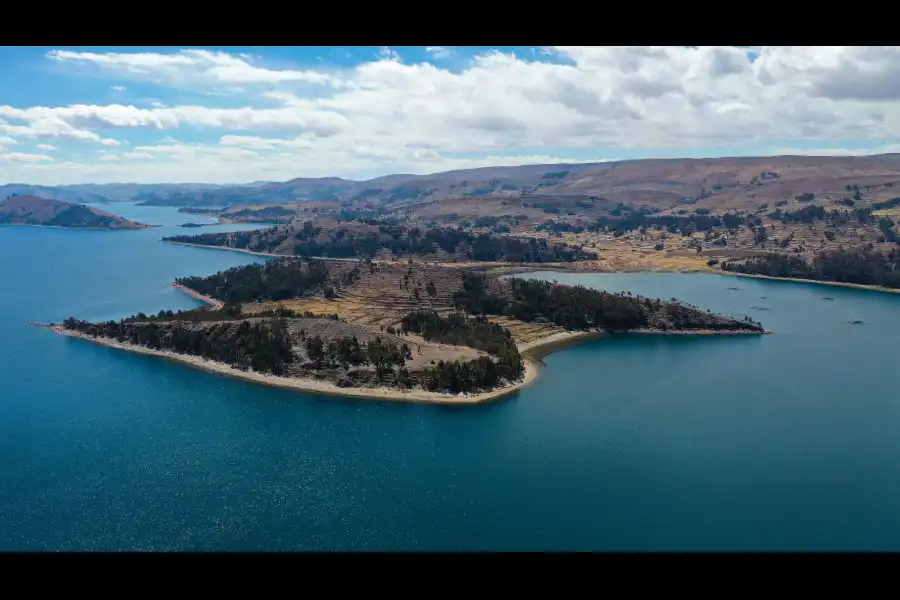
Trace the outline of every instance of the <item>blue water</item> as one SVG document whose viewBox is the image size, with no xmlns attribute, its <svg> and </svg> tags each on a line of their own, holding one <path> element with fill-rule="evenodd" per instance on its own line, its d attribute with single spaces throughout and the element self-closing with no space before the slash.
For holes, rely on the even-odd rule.
<svg viewBox="0 0 900 600">
<path fill-rule="evenodd" d="M 104 319 L 197 305 L 167 284 L 177 276 L 206 273 L 259 260 L 243 254 L 163 244 L 159 237 L 186 231 L 174 225 L 203 218 L 167 209 L 115 204 L 104 209 L 165 227 L 140 231 L 103 232 L 1 227 L 0 237 L 0 549 L 202 549 L 837 550 L 900 549 L 900 413 L 894 352 L 900 333 L 900 295 L 711 275 L 638 274 L 618 275 L 546 274 L 557 280 L 683 300 L 714 310 L 761 319 L 775 336 L 725 338 L 631 337 L 595 341 L 550 355 L 536 383 L 506 400 L 478 407 L 436 407 L 320 397 L 262 387 L 64 337 L 24 324 L 70 316 Z M 202 231 L 239 229 L 219 225 Z"/>
</svg>

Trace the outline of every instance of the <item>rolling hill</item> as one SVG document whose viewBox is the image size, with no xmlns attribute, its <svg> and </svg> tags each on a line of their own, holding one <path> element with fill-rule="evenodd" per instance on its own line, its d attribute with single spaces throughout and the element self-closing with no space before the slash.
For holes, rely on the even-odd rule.
<svg viewBox="0 0 900 600">
<path fill-rule="evenodd" d="M 0 194 L 23 193 L 59 200 L 88 202 L 130 200 L 151 206 L 218 207 L 337 200 L 350 205 L 364 205 L 395 209 L 453 199 L 463 202 L 473 198 L 516 198 L 537 201 L 553 197 L 560 201 L 600 201 L 603 207 L 622 204 L 664 211 L 707 209 L 714 212 L 757 209 L 761 204 L 795 200 L 810 194 L 827 202 L 857 195 L 864 205 L 894 198 L 894 184 L 900 184 L 900 155 L 896 154 L 849 157 L 793 156 L 698 159 L 662 159 L 576 164 L 558 164 L 476 168 L 424 175 L 394 174 L 360 182 L 336 177 L 298 178 L 283 182 L 236 185 L 188 184 L 116 184 L 45 187 L 19 184 L 0 186 Z"/>
</svg>

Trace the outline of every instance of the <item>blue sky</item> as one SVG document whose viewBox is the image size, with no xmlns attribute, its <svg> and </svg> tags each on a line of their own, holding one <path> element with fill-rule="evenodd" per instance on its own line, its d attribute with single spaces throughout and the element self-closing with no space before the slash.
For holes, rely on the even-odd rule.
<svg viewBox="0 0 900 600">
<path fill-rule="evenodd" d="M 659 158 L 783 154 L 860 154 L 896 151 L 900 124 L 900 58 L 897 48 L 875 47 L 465 47 L 26 47 L 0 47 L 0 182 L 55 184 L 91 182 L 233 182 L 331 176 L 366 178 L 391 173 L 425 173 L 489 165 Z"/>
</svg>

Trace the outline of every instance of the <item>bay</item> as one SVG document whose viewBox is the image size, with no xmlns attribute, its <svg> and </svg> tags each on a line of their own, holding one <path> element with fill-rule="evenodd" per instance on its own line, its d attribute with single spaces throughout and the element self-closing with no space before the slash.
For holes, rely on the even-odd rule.
<svg viewBox="0 0 900 600">
<path fill-rule="evenodd" d="M 176 225 L 208 219 L 163 208 L 116 204 L 101 208 L 162 227 L 138 231 L 82 231 L 0 226 L 0 549 L 7 550 L 866 550 L 900 550 L 900 412 L 894 354 L 900 334 L 900 296 L 836 287 L 700 274 L 530 274 L 543 278 L 690 302 L 706 309 L 757 318 L 776 334 L 762 337 L 699 337 L 627 336 L 590 342 L 548 355 L 537 382 L 505 400 L 476 407 L 442 407 L 323 397 L 263 387 L 68 338 L 26 324 L 74 316 L 94 320 L 197 306 L 197 302 L 167 285 L 176 277 L 206 273 L 263 259 L 244 254 L 164 244 L 158 238 L 187 231 Z M 213 225 L 200 232 L 246 228 Z"/>
</svg>

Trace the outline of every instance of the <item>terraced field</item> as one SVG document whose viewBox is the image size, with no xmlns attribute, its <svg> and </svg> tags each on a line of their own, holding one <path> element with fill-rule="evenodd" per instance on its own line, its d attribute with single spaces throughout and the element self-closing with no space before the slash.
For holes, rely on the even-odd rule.
<svg viewBox="0 0 900 600">
<path fill-rule="evenodd" d="M 417 261 L 412 264 L 395 261 L 374 264 L 372 270 L 365 264 L 360 264 L 360 279 L 349 285 L 337 287 L 335 299 L 329 300 L 321 296 L 282 301 L 281 305 L 299 311 L 310 311 L 317 314 L 337 314 L 341 319 L 351 323 L 379 328 L 397 325 L 405 314 L 418 309 L 427 309 L 444 312 L 452 309 L 452 294 L 461 288 L 461 268 L 448 265 L 440 266 Z M 247 306 L 248 313 L 273 308 L 272 302 Z M 350 271 L 354 264 L 334 265 L 334 273 Z"/>
</svg>

